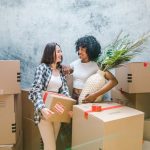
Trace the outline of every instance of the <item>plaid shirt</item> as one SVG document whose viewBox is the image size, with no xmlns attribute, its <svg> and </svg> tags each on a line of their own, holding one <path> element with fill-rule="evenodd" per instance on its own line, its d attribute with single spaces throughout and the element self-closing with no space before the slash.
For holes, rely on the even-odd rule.
<svg viewBox="0 0 150 150">
<path fill-rule="evenodd" d="M 51 68 L 47 65 L 43 63 L 39 65 L 36 69 L 34 80 L 34 82 L 33 82 L 31 90 L 29 92 L 29 100 L 31 100 L 34 104 L 34 110 L 35 108 L 34 115 L 34 120 L 37 125 L 40 121 L 41 115 L 42 115 L 41 113 L 41 109 L 46 107 L 44 103 L 43 104 L 42 91 L 46 91 L 52 74 L 52 72 Z M 69 95 L 69 91 L 65 77 L 62 72 L 62 70 L 60 67 L 60 74 L 62 82 L 62 86 L 60 88 L 58 93 L 63 94 L 67 96 L 71 96 Z"/>
</svg>

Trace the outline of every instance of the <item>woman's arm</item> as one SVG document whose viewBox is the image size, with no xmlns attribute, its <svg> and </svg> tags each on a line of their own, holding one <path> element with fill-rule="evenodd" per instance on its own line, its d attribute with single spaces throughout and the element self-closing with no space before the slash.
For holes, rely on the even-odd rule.
<svg viewBox="0 0 150 150">
<path fill-rule="evenodd" d="M 63 74 L 66 75 L 72 74 L 73 72 L 73 68 L 70 67 L 72 66 L 66 65 L 62 65 Z"/>
<path fill-rule="evenodd" d="M 45 72 L 44 69 L 44 65 L 39 65 L 36 69 L 34 78 L 34 82 L 33 82 L 31 90 L 29 92 L 29 100 L 31 100 L 34 104 L 35 110 L 37 111 L 41 111 L 42 108 L 45 108 L 45 104 L 43 102 L 42 96 L 42 92 L 44 84 L 43 73 Z"/>
<path fill-rule="evenodd" d="M 104 76 L 107 81 L 108 79 L 108 81 L 101 89 L 94 93 L 87 96 L 83 101 L 85 103 L 90 102 L 94 102 L 95 101 L 98 96 L 99 98 L 99 96 L 104 94 L 110 90 L 115 86 L 119 83 L 118 82 L 114 75 L 110 72 L 108 71 L 106 71 Z"/>
</svg>

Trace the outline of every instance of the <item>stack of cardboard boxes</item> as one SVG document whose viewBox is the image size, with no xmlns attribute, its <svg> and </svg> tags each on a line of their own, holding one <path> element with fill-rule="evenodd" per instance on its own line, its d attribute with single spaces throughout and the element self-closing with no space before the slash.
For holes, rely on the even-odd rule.
<svg viewBox="0 0 150 150">
<path fill-rule="evenodd" d="M 145 115 L 144 130 L 144 140 L 150 141 L 150 97 L 150 62 L 133 62 L 120 66 L 122 67 L 117 68 L 115 72 L 116 78 L 117 78 L 119 82 L 116 88 L 114 88 L 111 92 L 112 101 L 117 102 L 139 110 L 143 111 Z"/>
<path fill-rule="evenodd" d="M 22 127 L 21 116 L 22 118 L 21 111 L 21 106 L 20 89 L 20 62 L 16 60 L 0 60 L 0 150 L 22 150 Z"/>
<path fill-rule="evenodd" d="M 103 108 L 99 112 L 95 112 L 90 108 L 94 105 L 92 104 L 84 104 L 73 107 L 73 118 L 72 149 L 75 150 L 119 150 L 131 150 L 135 149 L 138 150 L 142 150 L 143 142 L 143 136 L 144 120 L 150 116 L 150 86 L 149 82 L 150 78 L 150 63 L 130 63 L 128 64 L 116 69 L 116 76 L 119 82 L 116 88 L 112 90 L 111 94 L 112 98 L 115 103 L 109 102 L 110 103 L 105 103 L 93 104 L 98 107 Z M 150 127 L 149 124 L 149 120 L 145 120 L 145 129 L 144 139 L 148 140 L 148 136 L 146 134 L 150 129 L 146 129 L 146 127 Z M 147 147 L 147 141 L 146 144 L 143 148 Z M 119 103 L 124 105 L 117 104 Z"/>
</svg>

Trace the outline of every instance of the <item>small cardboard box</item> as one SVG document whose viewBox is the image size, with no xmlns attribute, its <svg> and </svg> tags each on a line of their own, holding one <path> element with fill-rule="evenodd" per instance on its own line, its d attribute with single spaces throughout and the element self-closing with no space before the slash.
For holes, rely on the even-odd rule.
<svg viewBox="0 0 150 150">
<path fill-rule="evenodd" d="M 149 118 L 150 116 L 150 93 L 128 93 L 122 92 L 115 88 L 114 87 L 111 91 L 111 97 L 112 101 L 118 103 L 134 108 L 144 112 L 145 114 L 145 118 Z"/>
<path fill-rule="evenodd" d="M 131 62 L 133 63 L 128 63 L 119 67 L 115 69 L 115 75 L 118 81 L 117 89 L 121 90 L 128 93 L 149 93 L 150 91 L 150 62 L 146 63 L 142 62 Z"/>
<path fill-rule="evenodd" d="M 92 104 L 87 104 L 75 105 L 73 108 L 73 115 L 72 136 L 72 150 L 142 150 L 143 131 L 144 119 L 144 113 L 135 109 L 124 106 L 119 106 L 118 104 L 114 103 L 101 103 L 96 105 L 100 106 L 104 109 L 105 108 L 106 109 L 99 112 L 89 112 L 91 109 Z M 84 115 L 88 113 L 88 118 Z M 114 107 L 119 107 L 117 108 L 112 108 Z M 110 108 L 112 109 L 107 109 Z"/>
<path fill-rule="evenodd" d="M 150 141 L 150 119 L 146 119 L 144 122 L 144 140 L 146 140 Z"/>
<path fill-rule="evenodd" d="M 7 94 L 16 94 L 20 93 L 20 83 L 21 79 L 20 74 L 20 61 L 18 60 L 0 60 L 0 95 Z"/>
<path fill-rule="evenodd" d="M 52 92 L 43 92 L 43 99 L 45 102 L 46 107 L 53 111 L 54 113 L 52 116 L 51 114 L 50 121 L 66 122 L 68 122 L 69 123 L 71 119 L 71 117 L 69 115 L 69 111 L 72 111 L 73 105 L 76 104 L 76 101 L 73 99 L 69 97 L 63 95 L 51 93 Z M 58 107 L 58 104 L 63 105 L 64 111 L 62 113 L 58 113 L 56 110 L 56 107 Z"/>
<path fill-rule="evenodd" d="M 43 144 L 40 133 L 38 127 L 39 126 L 36 126 L 33 120 L 29 118 L 23 118 L 23 150 L 39 150 L 43 149 Z"/>
</svg>

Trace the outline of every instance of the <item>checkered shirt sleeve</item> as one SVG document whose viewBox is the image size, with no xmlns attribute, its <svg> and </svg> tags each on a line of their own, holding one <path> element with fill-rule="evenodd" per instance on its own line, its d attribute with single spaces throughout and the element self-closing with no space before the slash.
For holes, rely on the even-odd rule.
<svg viewBox="0 0 150 150">
<path fill-rule="evenodd" d="M 36 111 L 39 111 L 43 108 L 45 108 L 45 104 L 43 102 L 42 96 L 42 92 L 44 89 L 44 82 L 45 82 L 43 77 L 44 77 L 45 70 L 45 66 L 43 65 L 39 65 L 36 69 L 35 74 L 34 81 L 32 85 L 32 88 L 29 93 L 29 98 L 34 104 L 34 108 L 35 106 Z"/>
</svg>

